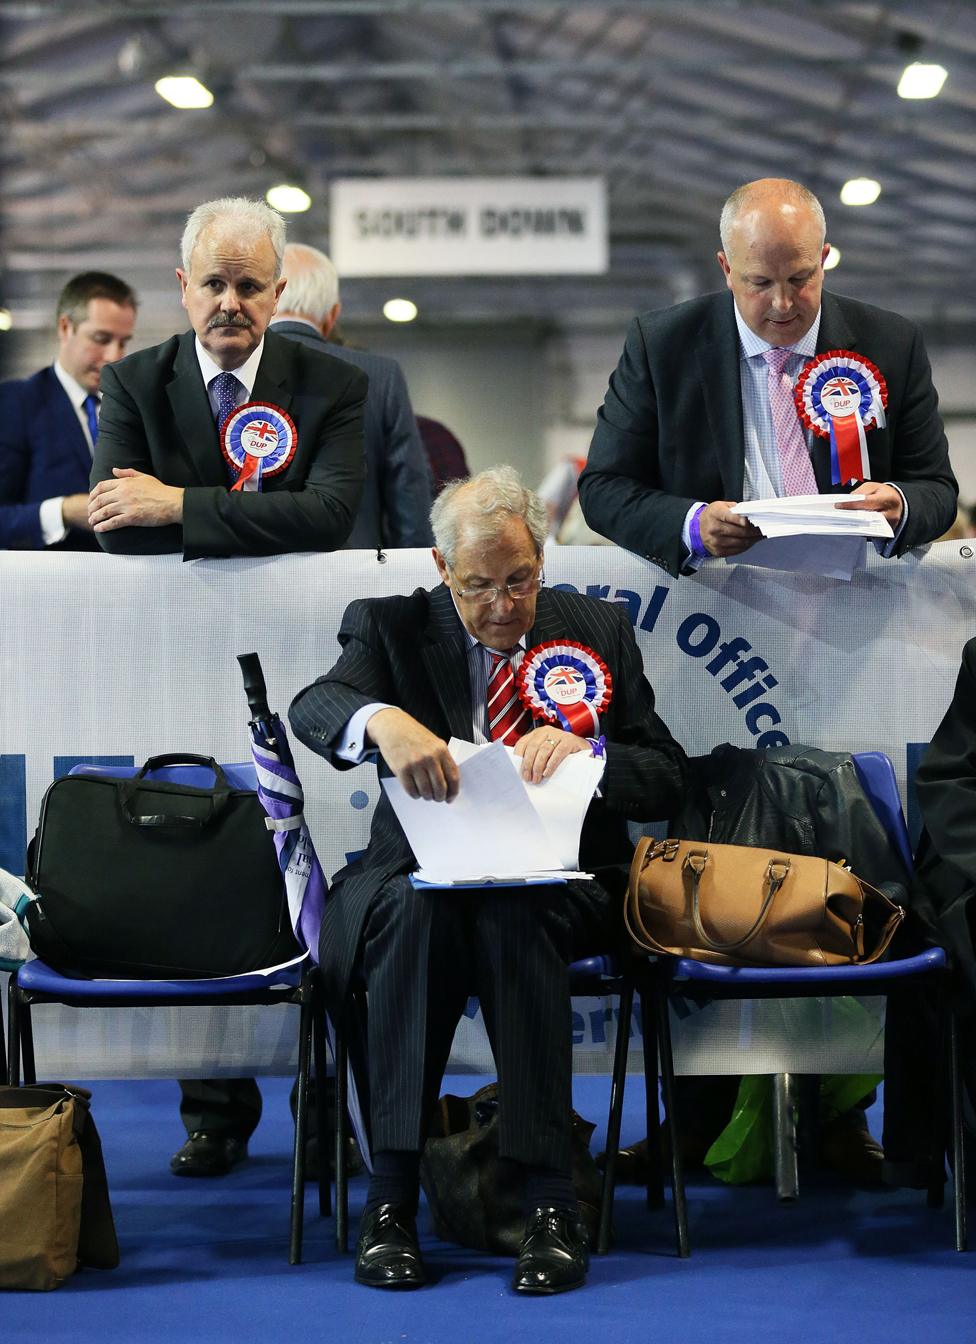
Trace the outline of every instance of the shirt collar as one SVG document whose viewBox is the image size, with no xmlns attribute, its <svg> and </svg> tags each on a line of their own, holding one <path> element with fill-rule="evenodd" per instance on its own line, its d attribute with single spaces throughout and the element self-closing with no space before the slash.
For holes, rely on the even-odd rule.
<svg viewBox="0 0 976 1344">
<path fill-rule="evenodd" d="M 224 372 L 232 372 L 246 389 L 247 397 L 251 397 L 263 351 L 264 337 L 262 336 L 258 346 L 239 368 L 232 370 L 224 370 L 218 366 L 200 342 L 199 337 L 195 337 L 195 349 L 204 384 L 208 387 L 214 378 Z"/>
<path fill-rule="evenodd" d="M 56 360 L 53 366 L 55 374 L 75 409 L 81 409 L 90 393 L 77 380 L 64 369 Z M 100 399 L 100 394 L 95 392 L 96 399 Z"/>
<path fill-rule="evenodd" d="M 308 319 L 295 315 L 274 317 L 269 326 L 273 327 L 284 324 L 306 326 L 312 331 L 321 337 L 321 332 L 314 322 Z"/>
<path fill-rule="evenodd" d="M 740 340 L 741 349 L 746 358 L 762 355 L 773 347 L 752 331 L 746 324 L 733 299 L 733 307 Z M 813 357 L 816 351 L 822 308 L 818 308 L 817 314 L 810 328 L 800 340 L 787 347 L 775 347 L 788 349 L 795 354 L 805 357 Z"/>
</svg>

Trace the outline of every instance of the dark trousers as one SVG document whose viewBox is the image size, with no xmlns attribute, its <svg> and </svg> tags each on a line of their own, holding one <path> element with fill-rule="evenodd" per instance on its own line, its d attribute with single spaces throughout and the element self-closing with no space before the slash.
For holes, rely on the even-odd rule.
<svg viewBox="0 0 976 1344">
<path fill-rule="evenodd" d="M 616 943 L 619 903 L 599 882 L 577 882 L 559 886 L 451 891 L 415 891 L 404 875 L 389 880 L 375 896 L 363 928 L 360 963 L 368 994 L 368 1042 L 372 1141 L 374 1150 L 421 1151 L 458 1022 L 469 994 L 479 996 L 499 1079 L 499 1155 L 527 1164 L 569 1171 L 572 1086 L 572 1029 L 567 965 L 580 955 L 607 950 Z"/>
<path fill-rule="evenodd" d="M 181 1097 L 180 1114 L 188 1134 L 201 1130 L 231 1135 L 246 1141 L 256 1128 L 262 1114 L 262 1098 L 256 1081 L 252 1078 L 233 1079 L 202 1079 L 180 1080 Z"/>
</svg>

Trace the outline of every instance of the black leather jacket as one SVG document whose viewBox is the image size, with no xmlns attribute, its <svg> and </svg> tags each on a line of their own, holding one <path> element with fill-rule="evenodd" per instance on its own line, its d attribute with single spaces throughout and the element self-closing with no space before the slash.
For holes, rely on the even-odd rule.
<svg viewBox="0 0 976 1344">
<path fill-rule="evenodd" d="M 764 751 L 723 744 L 706 756 L 692 759 L 687 804 L 669 828 L 672 835 L 687 839 L 755 846 L 846 861 L 855 874 L 878 887 L 899 904 L 905 903 L 908 877 L 858 779 L 851 755 L 794 744 Z"/>
</svg>

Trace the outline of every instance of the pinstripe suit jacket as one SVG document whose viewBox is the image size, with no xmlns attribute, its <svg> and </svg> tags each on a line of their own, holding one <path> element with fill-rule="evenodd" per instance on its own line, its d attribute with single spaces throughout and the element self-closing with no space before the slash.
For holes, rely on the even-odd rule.
<svg viewBox="0 0 976 1344">
<path fill-rule="evenodd" d="M 400 707 L 446 740 L 452 735 L 470 740 L 472 729 L 466 636 L 448 588 L 442 584 L 433 590 L 417 589 L 412 595 L 356 600 L 345 611 L 338 638 L 343 650 L 332 670 L 297 695 L 288 714 L 296 737 L 341 770 L 350 766 L 334 754 L 348 720 L 362 706 L 379 700 Z M 557 638 L 577 639 L 594 649 L 608 665 L 613 681 L 613 697 L 600 722 L 607 741 L 607 764 L 601 787 L 602 798 L 591 805 L 581 839 L 580 863 L 591 870 L 628 862 L 631 850 L 624 819 L 649 820 L 669 816 L 682 805 L 687 761 L 685 755 L 654 710 L 654 699 L 627 616 L 621 607 L 573 594 L 543 589 L 538 596 L 535 622 L 527 637 L 527 646 Z M 391 876 L 416 868 L 415 859 L 384 792 L 375 808 L 367 852 L 335 876 L 320 947 L 322 967 L 331 993 L 341 999 L 353 967 L 363 922 L 373 896 Z"/>
</svg>

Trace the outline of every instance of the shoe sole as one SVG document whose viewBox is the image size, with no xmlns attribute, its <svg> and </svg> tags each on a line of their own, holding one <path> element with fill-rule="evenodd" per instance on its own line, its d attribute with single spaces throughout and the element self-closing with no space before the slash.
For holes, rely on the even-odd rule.
<svg viewBox="0 0 976 1344">
<path fill-rule="evenodd" d="M 553 1286 L 534 1286 L 514 1284 L 511 1286 L 515 1292 L 520 1294 L 546 1296 L 573 1290 L 585 1285 L 585 1278 L 576 1282 Z"/>
<path fill-rule="evenodd" d="M 354 1274 L 355 1281 L 365 1286 L 382 1289 L 407 1290 L 424 1286 L 427 1279 L 395 1280 L 384 1280 L 380 1281 L 360 1276 L 358 1272 Z"/>
</svg>

